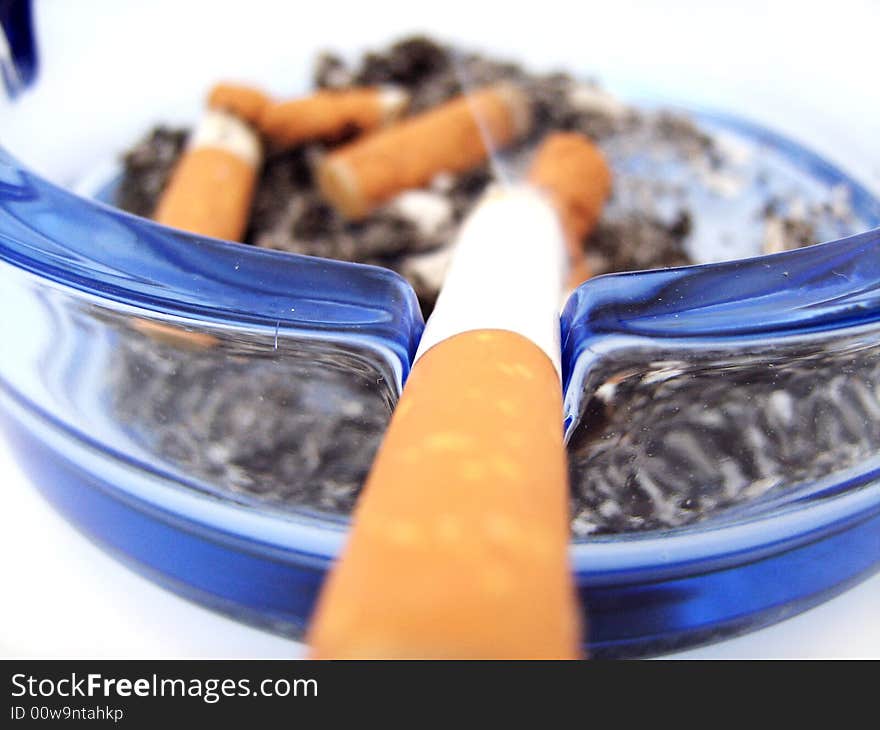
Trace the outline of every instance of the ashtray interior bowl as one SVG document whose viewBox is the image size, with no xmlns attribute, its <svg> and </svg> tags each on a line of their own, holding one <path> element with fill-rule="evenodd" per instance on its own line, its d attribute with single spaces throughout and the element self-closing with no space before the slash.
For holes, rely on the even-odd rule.
<svg viewBox="0 0 880 730">
<path fill-rule="evenodd" d="M 315 426 L 316 449 L 372 450 L 407 374 L 423 325 L 415 294 L 402 278 L 384 269 L 267 251 L 178 233 L 65 190 L 131 142 L 151 121 L 193 119 L 206 86 L 222 76 L 264 79 L 267 87 L 304 88 L 308 57 L 321 43 L 248 43 L 249 54 L 227 53 L 231 43 L 244 42 L 233 17 L 216 24 L 195 59 L 188 49 L 198 14 L 173 14 L 183 30 L 167 30 L 167 55 L 154 66 L 141 60 L 156 44 L 144 28 L 156 10 L 120 14 L 109 7 L 106 22 L 118 30 L 97 44 L 69 33 L 75 11 L 60 19 L 37 15 L 43 69 L 34 86 L 3 107 L 4 149 L 0 151 L 0 287 L 4 300 L 3 339 L 15 343 L 0 359 L 0 417 L 35 484 L 74 524 L 131 565 L 185 596 L 284 634 L 300 636 L 327 568 L 345 540 L 346 521 L 336 503 L 292 509 L 254 492 L 259 472 L 223 474 L 238 490 L 218 490 L 215 462 L 160 459 L 131 424 L 144 415 L 167 423 L 178 411 L 200 412 L 230 372 L 239 389 L 252 372 L 260 386 L 214 404 L 242 434 L 261 426 L 234 405 L 276 397 Z M 570 556 L 589 626 L 589 652 L 603 657 L 654 654 L 760 627 L 812 606 L 875 571 L 880 560 L 880 403 L 874 394 L 880 386 L 880 232 L 880 205 L 860 172 L 866 168 L 849 153 L 818 156 L 796 142 L 738 117 L 756 109 L 756 98 L 729 85 L 725 115 L 700 112 L 708 97 L 679 90 L 694 112 L 778 156 L 820 186 L 845 186 L 864 234 L 775 256 L 667 270 L 600 277 L 581 286 L 564 308 L 562 337 L 569 441 L 576 456 L 579 443 L 616 442 L 625 462 L 573 461 L 599 479 L 636 464 L 662 492 L 664 466 L 679 463 L 678 487 L 697 500 L 711 473 L 746 496 L 704 521 L 618 535 L 575 530 Z M 680 434 L 676 460 L 657 460 L 655 439 L 640 440 L 619 427 L 650 408 L 657 429 Z M 209 383 L 162 403 L 146 387 L 156 368 Z M 355 23 L 335 36 L 329 13 L 317 14 L 314 38 L 338 47 L 362 47 L 371 34 Z M 694 423 L 728 445 L 725 458 L 705 465 L 693 456 Z M 181 430 L 164 434 L 183 453 L 201 453 Z M 360 475 L 330 471 L 315 477 L 341 487 Z M 702 399 L 715 415 L 683 412 L 679 404 Z M 321 415 L 332 414 L 345 429 L 320 434 Z M 574 73 L 589 66 L 574 50 L 563 66 Z M 73 70 L 58 61 L 71 52 L 81 54 Z M 374 25 L 378 41 L 397 30 Z M 292 479 L 305 467 L 294 459 L 288 467 Z M 381 415 L 365 422 L 362 403 Z M 737 460 L 751 465 L 731 476 Z M 837 401 L 853 406 L 835 415 Z"/>
</svg>

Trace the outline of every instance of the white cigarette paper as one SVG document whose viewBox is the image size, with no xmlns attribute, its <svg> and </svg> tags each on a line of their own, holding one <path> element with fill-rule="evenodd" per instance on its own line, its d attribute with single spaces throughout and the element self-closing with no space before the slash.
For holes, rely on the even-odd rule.
<svg viewBox="0 0 880 730">
<path fill-rule="evenodd" d="M 261 164 L 262 152 L 259 136 L 252 127 L 231 113 L 214 109 L 208 109 L 204 113 L 200 122 L 192 134 L 188 142 L 190 149 L 207 148 L 217 148 L 227 151 L 256 168 Z"/>
<path fill-rule="evenodd" d="M 494 188 L 485 195 L 463 224 L 458 236 L 452 261 L 434 310 L 428 321 L 416 355 L 416 361 L 435 344 L 462 332 L 486 329 L 497 329 L 515 332 L 528 338 L 546 353 L 561 377 L 559 329 L 559 300 L 568 267 L 565 238 L 556 209 L 543 193 L 527 185 Z"/>
</svg>

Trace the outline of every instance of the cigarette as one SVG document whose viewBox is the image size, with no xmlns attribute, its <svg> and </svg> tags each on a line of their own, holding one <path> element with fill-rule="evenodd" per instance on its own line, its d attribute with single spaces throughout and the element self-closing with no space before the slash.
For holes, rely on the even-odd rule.
<svg viewBox="0 0 880 730">
<path fill-rule="evenodd" d="M 160 223 L 202 235 L 233 241 L 240 241 L 245 233 L 262 153 L 258 136 L 251 126 L 235 115 L 216 109 L 208 109 L 190 139 L 188 148 L 179 161 L 160 199 L 153 217 Z"/>
<path fill-rule="evenodd" d="M 316 658 L 577 658 L 581 625 L 567 560 L 569 534 L 567 465 L 562 433 L 561 365 L 558 310 L 559 295 L 571 266 L 585 264 L 579 243 L 596 222 L 610 190 L 610 174 L 600 154 L 585 138 L 559 133 L 547 138 L 536 154 L 528 185 L 489 190 L 462 225 L 445 281 L 418 348 L 413 367 L 357 506 L 347 547 L 325 584 L 307 637 Z"/>
<path fill-rule="evenodd" d="M 281 147 L 291 147 L 307 141 L 338 138 L 350 129 L 364 132 L 386 125 L 398 119 L 407 106 L 409 98 L 406 92 L 395 87 L 357 88 L 338 90 L 323 90 L 305 98 L 269 103 L 261 112 L 258 123 L 261 131 L 275 145 Z"/>
<path fill-rule="evenodd" d="M 542 143 L 533 160 L 528 179 L 532 184 L 546 191 L 556 207 L 564 228 L 568 246 L 570 270 L 568 284 L 569 288 L 575 288 L 592 275 L 585 256 L 584 239 L 591 233 L 599 219 L 603 207 L 611 192 L 611 172 L 600 150 L 585 137 L 576 133 L 551 133 Z"/>
<path fill-rule="evenodd" d="M 494 190 L 485 196 L 461 227 L 449 272 L 423 337 L 413 367 L 357 507 L 347 547 L 325 584 L 307 637 L 315 658 L 576 658 L 579 654 L 580 619 L 567 559 L 569 534 L 567 466 L 563 442 L 558 303 L 567 265 L 567 246 L 555 205 L 544 192 L 528 185 Z"/>
<path fill-rule="evenodd" d="M 531 125 L 530 103 L 524 92 L 513 85 L 501 84 L 452 100 L 441 106 L 352 143 L 327 156 L 318 169 L 317 180 L 324 197 L 348 218 L 357 219 L 403 190 L 423 186 L 439 173 L 466 171 L 484 161 L 490 152 L 489 144 L 503 147 L 527 133 Z"/>
<path fill-rule="evenodd" d="M 271 98 L 261 90 L 248 85 L 229 83 L 218 83 L 211 89 L 207 101 L 207 107 L 225 111 L 238 117 L 253 126 L 258 124 L 265 110 L 272 102 Z"/>
</svg>

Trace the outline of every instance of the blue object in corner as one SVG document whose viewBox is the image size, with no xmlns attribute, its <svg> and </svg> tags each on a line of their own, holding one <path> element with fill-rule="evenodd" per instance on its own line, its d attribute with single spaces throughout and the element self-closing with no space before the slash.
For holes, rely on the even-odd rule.
<svg viewBox="0 0 880 730">
<path fill-rule="evenodd" d="M 0 35 L 0 70 L 7 93 L 13 97 L 17 95 L 35 80 L 38 70 L 37 48 L 33 31 L 32 8 L 30 0 L 0 0 L 0 27 L 3 31 Z"/>
</svg>

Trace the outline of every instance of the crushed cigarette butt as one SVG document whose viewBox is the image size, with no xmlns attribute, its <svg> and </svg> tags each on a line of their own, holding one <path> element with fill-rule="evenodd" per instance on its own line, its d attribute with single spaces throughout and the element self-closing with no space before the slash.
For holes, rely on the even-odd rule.
<svg viewBox="0 0 880 730">
<path fill-rule="evenodd" d="M 406 108 L 409 96 L 402 90 L 391 86 L 370 88 L 355 88 L 343 90 L 323 90 L 306 97 L 271 103 L 264 108 L 258 121 L 259 129 L 277 147 L 292 147 L 307 141 L 335 139 L 352 130 L 364 132 L 389 124 L 397 120 Z"/>
<path fill-rule="evenodd" d="M 436 108 L 405 120 L 382 131 L 358 140 L 328 155 L 317 171 L 318 185 L 325 198 L 347 218 L 360 219 L 376 206 L 404 190 L 423 187 L 441 172 L 463 172 L 486 160 L 490 152 L 487 145 L 491 143 L 503 147 L 526 133 L 531 126 L 530 107 L 526 95 L 513 85 L 501 84 L 459 97 Z"/>
<path fill-rule="evenodd" d="M 556 132 L 547 136 L 537 151 L 529 173 L 530 182 L 547 192 L 554 203 L 566 234 L 570 262 L 569 283 L 570 289 L 577 286 L 590 277 L 590 269 L 584 255 L 583 242 L 597 224 L 603 207 L 611 192 L 611 171 L 600 150 L 581 134 Z"/>
</svg>

